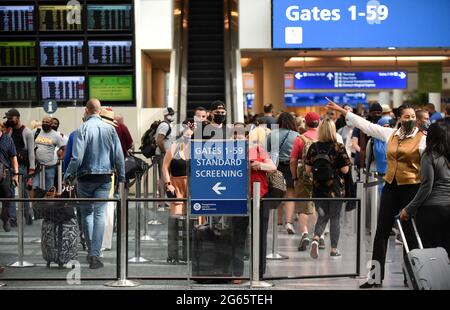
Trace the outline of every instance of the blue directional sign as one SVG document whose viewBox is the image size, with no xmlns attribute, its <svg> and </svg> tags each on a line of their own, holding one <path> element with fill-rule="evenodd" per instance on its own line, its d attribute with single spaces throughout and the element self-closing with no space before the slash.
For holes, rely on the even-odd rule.
<svg viewBox="0 0 450 310">
<path fill-rule="evenodd" d="M 322 106 L 326 105 L 328 101 L 327 101 L 326 97 L 330 99 L 334 102 L 340 105 L 344 104 L 348 104 L 354 108 L 356 108 L 358 104 L 362 104 L 364 108 L 368 108 L 367 99 L 366 93 L 285 93 L 285 103 L 286 107 L 294 107 L 292 108 L 301 107 L 318 106 Z"/>
<path fill-rule="evenodd" d="M 450 36 L 447 32 L 450 28 L 450 0 L 434 0 L 430 1 L 416 0 L 279 0 L 272 0 L 272 48 L 283 49 L 296 49 L 359 48 L 386 48 L 390 47 L 403 48 L 437 48 L 450 46 Z"/>
<path fill-rule="evenodd" d="M 56 100 L 45 100 L 43 106 L 44 111 L 48 114 L 52 114 L 56 112 L 57 108 L 58 108 Z"/>
<path fill-rule="evenodd" d="M 401 71 L 399 72 L 296 72 L 294 75 L 294 88 L 297 89 L 407 89 L 407 76 L 406 72 Z"/>
<path fill-rule="evenodd" d="M 245 140 L 209 140 L 205 141 L 195 140 L 191 143 L 190 187 L 191 201 L 191 215 L 247 215 L 248 184 L 247 161 L 247 146 Z"/>
</svg>

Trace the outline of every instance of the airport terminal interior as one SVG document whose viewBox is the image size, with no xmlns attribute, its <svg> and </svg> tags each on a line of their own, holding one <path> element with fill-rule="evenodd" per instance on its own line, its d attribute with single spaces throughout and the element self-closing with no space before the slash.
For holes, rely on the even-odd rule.
<svg viewBox="0 0 450 310">
<path fill-rule="evenodd" d="M 41 200 L 32 201 L 28 211 L 28 204 L 16 199 L 10 228 L 0 227 L 0 290 L 19 289 L 76 289 L 107 288 L 104 284 L 141 289 L 242 289 L 253 288 L 317 290 L 358 290 L 369 274 L 383 183 L 382 176 L 352 161 L 349 170 L 356 186 L 352 202 L 341 199 L 339 250 L 341 255 L 332 256 L 332 230 L 328 224 L 323 234 L 325 245 L 319 247 L 318 258 L 312 258 L 311 243 L 301 250 L 303 216 L 299 213 L 273 208 L 273 202 L 263 200 L 257 204 L 249 185 L 232 178 L 214 179 L 212 190 L 188 175 L 184 213 L 174 221 L 172 202 L 164 202 L 165 191 L 160 173 L 162 160 L 143 155 L 141 139 L 154 122 L 174 114 L 172 137 L 183 137 L 183 121 L 193 118 L 200 106 L 209 113 L 219 104 L 227 112 L 226 124 L 244 123 L 250 132 L 257 117 L 287 113 L 296 121 L 305 121 L 306 115 L 319 115 L 321 119 L 340 119 L 340 113 L 327 110 L 328 99 L 364 117 L 376 105 L 387 115 L 393 115 L 404 102 L 441 118 L 450 117 L 450 1 L 390 0 L 353 1 L 293 0 L 0 0 L 0 116 L 6 121 L 19 116 L 22 124 L 33 130 L 49 115 L 57 120 L 65 145 L 70 134 L 84 123 L 86 102 L 93 97 L 100 101 L 110 123 L 119 115 L 133 140 L 132 153 L 146 165 L 126 181 L 126 186 L 111 192 L 106 208 L 104 237 L 99 258 L 104 266 L 96 269 L 86 259 L 88 247 L 80 235 L 76 240 L 76 256 L 67 264 L 53 263 L 49 266 L 44 258 L 44 220 L 36 214 Z M 404 246 L 398 227 L 393 227 L 387 242 L 384 283 L 378 290 L 408 290 L 402 266 Z M 261 216 L 255 216 L 254 209 L 271 208 L 267 230 L 266 270 L 260 270 Z M 44 168 L 55 173 L 54 185 L 58 191 L 65 187 L 63 171 L 67 166 L 53 148 L 56 165 Z M 230 257 L 229 271 L 217 270 L 214 262 L 202 263 L 204 251 Z M 193 201 L 202 199 L 223 203 L 223 212 L 202 214 Z M 228 240 L 223 246 L 210 244 L 193 233 L 198 225 L 209 225 L 215 240 Z M 231 193 L 233 186 L 245 196 L 244 212 L 234 214 L 225 210 L 239 199 Z M 226 228 L 249 218 L 244 230 L 233 230 L 231 236 L 225 236 Z M 24 180 L 24 186 L 10 189 L 17 199 L 32 187 Z M 37 187 L 49 187 L 42 168 L 35 178 Z M 240 252 L 243 264 L 241 272 L 233 272 L 235 252 Z M 317 217 L 310 215 L 306 224 L 311 242 Z M 168 257 L 170 238 L 175 238 L 176 260 Z M 80 222 L 80 204 L 72 200 L 65 207 L 75 209 Z M 246 177 L 253 162 L 246 156 L 243 170 Z M 213 168 L 225 171 L 230 168 L 225 165 Z M 237 238 L 242 246 L 238 249 L 233 246 Z M 428 16 L 434 16 L 432 24 L 426 22 Z M 174 224 L 176 236 L 169 236 Z M 305 202 L 295 201 L 296 208 Z"/>
</svg>

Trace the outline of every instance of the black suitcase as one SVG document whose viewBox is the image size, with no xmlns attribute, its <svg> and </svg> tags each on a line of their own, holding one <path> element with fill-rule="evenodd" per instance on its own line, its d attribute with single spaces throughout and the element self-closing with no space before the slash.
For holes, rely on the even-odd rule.
<svg viewBox="0 0 450 310">
<path fill-rule="evenodd" d="M 406 253 L 407 253 L 404 258 L 403 269 L 409 288 L 413 290 L 450 290 L 450 262 L 447 251 L 441 247 L 424 249 L 419 235 L 417 229 L 414 219 L 411 219 L 416 237 L 419 245 L 419 249 L 414 249 L 410 251 L 401 225 L 401 221 L 397 217 L 397 222 L 398 226 Z"/>
</svg>

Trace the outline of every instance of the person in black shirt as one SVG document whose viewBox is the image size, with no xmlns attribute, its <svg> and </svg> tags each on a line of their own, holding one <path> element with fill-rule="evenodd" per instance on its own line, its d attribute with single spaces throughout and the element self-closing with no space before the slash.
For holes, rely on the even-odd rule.
<svg viewBox="0 0 450 310">
<path fill-rule="evenodd" d="M 0 197 L 3 198 L 14 198 L 14 190 L 13 186 L 18 186 L 18 164 L 16 150 L 13 140 L 5 133 L 6 129 L 4 125 L 0 123 L 0 176 Z M 9 212 L 12 202 L 4 202 L 2 205 L 1 218 L 3 222 L 3 229 L 7 232 L 11 230 L 10 216 Z"/>
<path fill-rule="evenodd" d="M 198 126 L 193 135 L 192 138 L 198 140 L 221 139 L 225 139 L 229 138 L 229 134 L 226 123 L 227 117 L 227 112 L 225 108 L 225 105 L 222 101 L 218 100 L 211 103 L 211 122 L 204 121 Z"/>
</svg>

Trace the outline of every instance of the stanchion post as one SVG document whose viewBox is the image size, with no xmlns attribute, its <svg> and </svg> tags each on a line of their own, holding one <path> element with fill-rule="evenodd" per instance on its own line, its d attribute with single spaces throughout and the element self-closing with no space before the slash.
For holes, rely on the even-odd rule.
<svg viewBox="0 0 450 310">
<path fill-rule="evenodd" d="M 135 207 L 135 256 L 129 260 L 129 262 L 140 263 L 147 262 L 148 260 L 142 257 L 141 256 L 141 245 L 140 241 L 141 241 L 140 235 L 141 217 L 141 202 L 136 200 Z M 141 195 L 141 182 L 142 176 L 143 175 L 140 174 L 136 175 L 136 184 L 135 182 L 136 190 L 136 198 L 142 198 Z"/>
<path fill-rule="evenodd" d="M 153 197 L 156 198 L 157 198 L 157 184 L 158 166 L 158 162 L 156 158 L 154 156 L 152 160 L 153 162 Z M 157 203 L 155 200 L 153 203 L 153 219 L 148 222 L 148 225 L 161 225 L 162 223 L 158 220 L 157 219 L 157 207 L 158 209 Z"/>
<path fill-rule="evenodd" d="M 63 173 L 62 165 L 62 161 L 63 160 L 59 159 L 57 164 L 58 174 L 57 172 L 58 177 L 58 181 L 57 183 L 58 187 L 57 189 L 57 193 L 61 194 L 62 192 L 62 181 L 63 177 L 62 173 Z"/>
<path fill-rule="evenodd" d="M 10 264 L 9 267 L 18 267 L 16 268 L 29 267 L 34 266 L 34 264 L 27 262 L 23 260 L 24 256 L 24 219 L 23 221 L 24 214 L 24 202 L 20 201 L 18 203 L 17 216 L 16 214 L 17 221 L 18 243 L 18 261 Z M 23 175 L 19 174 L 18 177 L 18 194 L 19 198 L 24 198 L 24 192 Z"/>
<path fill-rule="evenodd" d="M 366 213 L 366 198 L 364 186 L 364 182 L 357 182 L 357 195 L 361 200 L 360 208 L 359 229 L 360 247 L 359 260 L 358 265 L 359 263 L 359 276 L 366 278 L 366 233 L 365 229 Z"/>
<path fill-rule="evenodd" d="M 138 286 L 141 284 L 135 281 L 127 280 L 127 203 L 126 196 L 125 183 L 119 183 L 120 201 L 120 209 L 117 210 L 120 216 L 120 222 L 118 226 L 118 243 L 117 247 L 118 255 L 118 263 L 119 279 L 115 281 L 106 283 L 103 285 L 111 287 L 133 287 Z"/>
<path fill-rule="evenodd" d="M 41 189 L 46 190 L 45 183 L 45 169 L 46 169 L 44 164 L 39 164 L 39 185 Z M 41 243 L 41 238 L 31 241 L 34 243 Z"/>
<path fill-rule="evenodd" d="M 144 201 L 144 234 L 141 238 L 142 241 L 154 241 L 155 239 L 151 237 L 148 233 L 148 217 L 147 219 L 148 211 L 148 201 Z M 143 196 L 146 200 L 149 196 L 149 186 L 148 182 L 149 170 L 147 164 L 146 166 L 146 170 L 143 176 L 143 182 L 144 192 Z"/>
<path fill-rule="evenodd" d="M 272 253 L 269 254 L 265 257 L 270 260 L 280 260 L 286 259 L 290 258 L 286 255 L 278 253 L 278 238 L 277 217 L 277 209 L 273 209 L 271 210 L 272 214 Z"/>
<path fill-rule="evenodd" d="M 253 225 L 252 229 L 253 235 L 252 260 L 252 271 L 250 283 L 252 288 L 263 288 L 272 287 L 274 284 L 260 280 L 260 269 L 259 271 L 260 263 L 260 219 L 261 221 L 260 214 L 261 203 L 260 196 L 260 183 L 256 181 L 253 185 Z"/>
<path fill-rule="evenodd" d="M 371 187 L 371 238 L 371 242 L 370 244 L 373 249 L 373 244 L 376 232 L 377 224 L 378 211 L 379 199 L 379 195 L 378 186 L 380 185 L 376 185 Z M 375 173 L 371 173 L 371 178 L 373 182 L 378 180 Z"/>
</svg>

